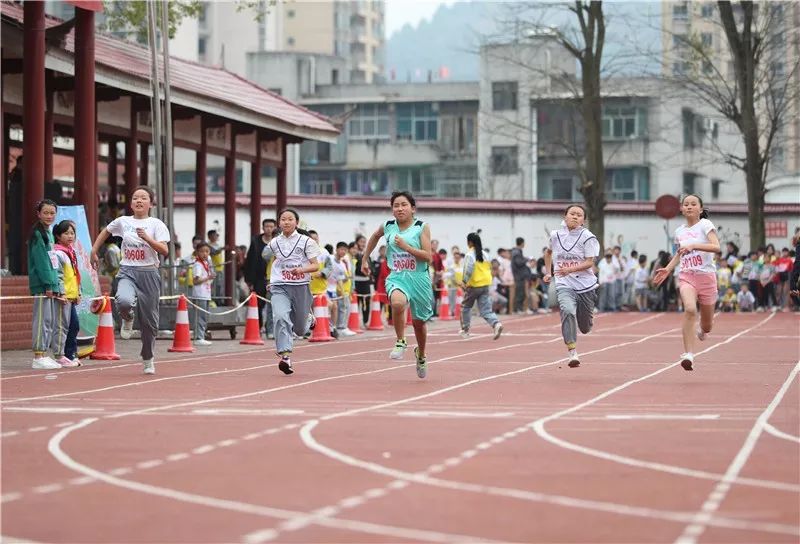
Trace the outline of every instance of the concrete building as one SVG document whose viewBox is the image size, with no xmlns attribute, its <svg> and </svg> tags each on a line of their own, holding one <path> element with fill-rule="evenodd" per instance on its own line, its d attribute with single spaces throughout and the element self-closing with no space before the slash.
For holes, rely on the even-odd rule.
<svg viewBox="0 0 800 544">
<path fill-rule="evenodd" d="M 763 66 L 765 78 L 777 89 L 787 86 L 790 98 L 785 118 L 785 124 L 779 132 L 773 146 L 768 187 L 794 187 L 795 194 L 800 193 L 800 71 L 797 66 L 800 61 L 800 2 L 762 1 L 754 5 L 754 28 L 768 27 L 768 40 L 764 45 Z M 726 36 L 720 21 L 717 2 L 703 1 L 662 1 L 662 73 L 669 77 L 691 76 L 700 80 L 711 77 L 716 81 L 734 80 L 734 68 Z M 692 62 L 690 53 L 695 45 L 701 47 L 705 57 Z M 742 18 L 742 6 L 735 2 L 732 6 L 735 18 Z M 757 107 L 765 108 L 762 101 Z"/>
</svg>

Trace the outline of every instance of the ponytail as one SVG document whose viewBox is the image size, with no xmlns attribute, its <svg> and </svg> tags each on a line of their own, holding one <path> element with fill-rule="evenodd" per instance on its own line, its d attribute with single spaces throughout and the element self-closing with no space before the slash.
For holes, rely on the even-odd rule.
<svg viewBox="0 0 800 544">
<path fill-rule="evenodd" d="M 36 222 L 33 226 L 28 241 L 29 244 L 33 243 L 35 237 L 38 233 L 45 245 L 48 243 L 48 238 L 47 234 L 49 230 L 38 218 Z M 37 213 L 42 211 L 43 207 L 48 205 L 53 207 L 57 210 L 58 206 L 53 200 L 47 199 L 42 199 L 37 203 L 36 208 Z"/>
<path fill-rule="evenodd" d="M 467 241 L 472 244 L 475 250 L 475 257 L 477 262 L 483 262 L 484 260 L 482 242 L 480 236 L 476 233 L 469 233 L 467 237 Z"/>
</svg>

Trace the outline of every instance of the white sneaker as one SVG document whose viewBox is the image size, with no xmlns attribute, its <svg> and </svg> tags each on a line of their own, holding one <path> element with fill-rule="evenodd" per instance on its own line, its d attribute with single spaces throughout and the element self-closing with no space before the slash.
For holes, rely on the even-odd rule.
<svg viewBox="0 0 800 544">
<path fill-rule="evenodd" d="M 208 346 L 212 345 L 212 342 L 204 339 L 199 339 L 195 341 L 194 344 L 198 346 Z"/>
<path fill-rule="evenodd" d="M 697 329 L 697 337 L 700 341 L 704 341 L 706 338 L 706 334 L 699 326 Z"/>
<path fill-rule="evenodd" d="M 681 365 L 685 371 L 693 371 L 693 353 L 684 353 L 681 357 Z"/>
<path fill-rule="evenodd" d="M 82 366 L 82 363 L 79 357 L 75 357 L 73 360 L 73 363 L 75 363 L 75 366 Z"/>
<path fill-rule="evenodd" d="M 493 339 L 496 340 L 499 338 L 503 331 L 503 325 L 499 322 L 497 322 L 493 327 Z"/>
<path fill-rule="evenodd" d="M 339 336 L 347 337 L 352 336 L 356 336 L 354 335 L 358 334 L 346 328 L 344 329 L 338 329 Z"/>
<path fill-rule="evenodd" d="M 133 329 L 133 323 L 134 325 L 133 319 L 127 320 L 123 318 L 122 323 L 120 330 L 120 338 L 127 340 L 132 337 Z"/>
<path fill-rule="evenodd" d="M 568 366 L 571 368 L 575 368 L 579 366 L 580 366 L 580 362 L 579 357 L 576 350 L 572 349 L 573 350 L 569 350 L 569 355 Z"/>
<path fill-rule="evenodd" d="M 155 368 L 154 361 L 153 359 L 143 360 L 143 373 L 147 375 L 154 375 L 155 373 Z"/>
<path fill-rule="evenodd" d="M 470 338 L 470 334 L 468 330 L 461 329 L 459 332 L 460 336 L 464 339 L 466 339 Z"/>
<path fill-rule="evenodd" d="M 58 369 L 62 368 L 61 365 L 51 358 L 46 356 L 41 356 L 43 357 L 34 358 L 32 362 L 32 369 Z"/>
</svg>

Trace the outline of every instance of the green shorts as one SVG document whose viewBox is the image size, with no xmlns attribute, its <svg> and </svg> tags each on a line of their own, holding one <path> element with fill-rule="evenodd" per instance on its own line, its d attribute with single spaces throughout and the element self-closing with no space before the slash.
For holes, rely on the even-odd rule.
<svg viewBox="0 0 800 544">
<path fill-rule="evenodd" d="M 433 294 L 432 285 L 430 278 L 427 274 L 401 275 L 391 273 L 386 280 L 386 291 L 391 301 L 391 295 L 394 290 L 398 290 L 403 293 L 410 304 L 411 308 L 412 318 L 423 321 L 428 321 L 433 317 L 432 298 Z"/>
</svg>

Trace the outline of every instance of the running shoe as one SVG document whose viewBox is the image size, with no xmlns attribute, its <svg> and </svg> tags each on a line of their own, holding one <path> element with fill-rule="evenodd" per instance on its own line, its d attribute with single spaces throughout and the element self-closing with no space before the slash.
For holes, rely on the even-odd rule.
<svg viewBox="0 0 800 544">
<path fill-rule="evenodd" d="M 133 319 L 123 319 L 122 324 L 120 330 L 120 338 L 127 340 L 132 337 L 134 323 Z"/>
<path fill-rule="evenodd" d="M 569 350 L 569 354 L 568 367 L 573 368 L 580 366 L 579 356 L 576 350 L 572 349 L 573 350 Z"/>
<path fill-rule="evenodd" d="M 684 353 L 681 357 L 681 365 L 685 371 L 693 371 L 693 353 Z"/>
<path fill-rule="evenodd" d="M 212 344 L 212 342 L 204 339 L 199 339 L 195 341 L 194 344 L 198 346 L 211 346 Z"/>
<path fill-rule="evenodd" d="M 503 325 L 499 322 L 497 322 L 493 327 L 493 339 L 496 340 L 500 337 L 503 331 Z"/>
<path fill-rule="evenodd" d="M 79 357 L 75 357 L 72 361 L 74 362 L 76 367 L 82 366 L 82 363 Z"/>
<path fill-rule="evenodd" d="M 154 375 L 155 373 L 155 368 L 154 361 L 151 357 L 151 359 L 147 359 L 143 361 L 143 373 L 147 375 Z"/>
<path fill-rule="evenodd" d="M 706 334 L 699 326 L 697 329 L 697 337 L 700 341 L 704 341 L 706 338 Z"/>
<path fill-rule="evenodd" d="M 315 328 L 316 324 L 316 319 L 313 313 L 309 313 L 307 319 L 307 330 L 311 331 Z"/>
<path fill-rule="evenodd" d="M 72 360 L 65 356 L 62 356 L 55 361 L 63 367 L 68 368 L 80 366 L 77 364 Z"/>
<path fill-rule="evenodd" d="M 354 336 L 358 333 L 356 333 L 346 328 L 342 329 L 338 329 L 338 335 L 341 337 L 347 337 Z"/>
<path fill-rule="evenodd" d="M 287 354 L 281 356 L 279 362 L 278 367 L 284 374 L 289 375 L 293 374 L 294 371 L 292 365 L 290 356 Z"/>
<path fill-rule="evenodd" d="M 34 358 L 32 362 L 32 369 L 56 369 L 61 368 L 61 365 L 53 359 L 46 356 L 41 356 L 43 357 Z"/>
<path fill-rule="evenodd" d="M 468 339 L 470 336 L 470 334 L 468 330 L 462 329 L 459 332 L 460 336 L 464 339 Z"/>
<path fill-rule="evenodd" d="M 404 353 L 407 348 L 407 342 L 405 338 L 397 340 L 397 341 L 394 347 L 390 353 L 390 359 L 399 360 L 403 358 Z"/>
<path fill-rule="evenodd" d="M 427 364 L 425 356 L 421 357 L 419 355 L 419 348 L 415 346 L 414 350 L 414 354 L 416 359 L 416 370 L 417 374 L 420 379 L 424 379 L 427 374 Z"/>
</svg>

